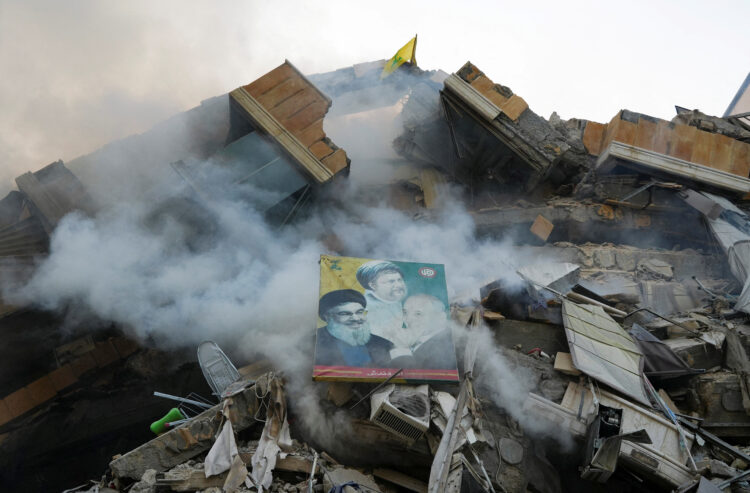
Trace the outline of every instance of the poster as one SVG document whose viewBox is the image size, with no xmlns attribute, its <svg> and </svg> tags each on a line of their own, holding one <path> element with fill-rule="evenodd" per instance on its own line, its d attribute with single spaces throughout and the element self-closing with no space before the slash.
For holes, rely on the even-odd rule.
<svg viewBox="0 0 750 493">
<path fill-rule="evenodd" d="M 402 369 L 393 382 L 458 382 L 458 372 L 451 328 L 444 267 L 440 264 L 378 260 L 322 255 L 320 262 L 320 291 L 313 376 L 313 380 L 381 382 Z"/>
</svg>

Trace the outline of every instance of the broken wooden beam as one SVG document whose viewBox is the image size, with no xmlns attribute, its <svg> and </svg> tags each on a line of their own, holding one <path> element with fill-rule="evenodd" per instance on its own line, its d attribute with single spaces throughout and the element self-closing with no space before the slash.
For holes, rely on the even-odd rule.
<svg viewBox="0 0 750 493">
<path fill-rule="evenodd" d="M 177 428 L 163 434 L 110 462 L 110 469 L 115 477 L 120 478 L 139 479 L 148 468 L 161 472 L 170 469 L 209 449 L 213 443 L 222 423 L 222 403 L 217 405 L 196 416 Z M 231 397 L 227 414 L 231 417 L 232 426 L 237 433 L 256 423 L 255 414 L 259 406 L 254 385 Z"/>
</svg>

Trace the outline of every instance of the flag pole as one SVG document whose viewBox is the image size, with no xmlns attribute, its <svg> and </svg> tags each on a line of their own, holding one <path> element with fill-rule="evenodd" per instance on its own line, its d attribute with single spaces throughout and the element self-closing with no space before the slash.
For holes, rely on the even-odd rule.
<svg viewBox="0 0 750 493">
<path fill-rule="evenodd" d="M 416 66 L 417 65 L 416 58 L 417 35 L 418 34 L 415 34 L 414 41 L 413 49 L 411 58 L 411 62 Z"/>
</svg>

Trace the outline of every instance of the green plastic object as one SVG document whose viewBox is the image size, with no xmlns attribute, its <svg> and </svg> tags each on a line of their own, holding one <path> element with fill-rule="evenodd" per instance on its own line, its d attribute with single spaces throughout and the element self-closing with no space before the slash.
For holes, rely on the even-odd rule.
<svg viewBox="0 0 750 493">
<path fill-rule="evenodd" d="M 166 423 L 183 419 L 187 419 L 178 408 L 172 408 L 164 417 L 157 421 L 153 422 L 150 426 L 151 431 L 157 435 L 159 435 L 167 431 Z"/>
</svg>

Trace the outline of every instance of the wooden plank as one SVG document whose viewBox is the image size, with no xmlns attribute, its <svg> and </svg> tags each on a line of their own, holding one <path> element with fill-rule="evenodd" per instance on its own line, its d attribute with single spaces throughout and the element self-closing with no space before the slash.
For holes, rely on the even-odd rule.
<svg viewBox="0 0 750 493">
<path fill-rule="evenodd" d="M 24 414 L 35 407 L 34 401 L 27 388 L 24 387 L 8 395 L 3 399 L 13 419 Z"/>
<path fill-rule="evenodd" d="M 56 391 L 52 381 L 48 374 L 25 386 L 31 397 L 35 407 L 51 399 L 56 395 Z"/>
<path fill-rule="evenodd" d="M 636 126 L 636 130 L 634 144 L 637 147 L 645 149 L 654 150 L 654 142 L 656 138 L 657 130 L 657 123 L 644 118 L 640 118 Z"/>
<path fill-rule="evenodd" d="M 553 223 L 548 220 L 542 215 L 538 215 L 530 228 L 531 233 L 532 233 L 543 241 L 547 242 L 546 241 L 550 235 L 554 227 Z"/>
<path fill-rule="evenodd" d="M 108 365 L 119 359 L 119 354 L 110 340 L 99 342 L 95 342 L 96 348 L 92 353 L 98 367 L 103 367 Z"/>
<path fill-rule="evenodd" d="M 276 463 L 275 470 L 303 473 L 309 475 L 312 469 L 312 461 L 303 457 L 288 455 L 287 457 L 278 459 Z M 315 475 L 320 471 L 319 465 L 316 465 Z"/>
<path fill-rule="evenodd" d="M 77 379 L 74 374 L 70 365 L 66 364 L 49 373 L 49 376 L 56 391 L 59 392 L 75 383 Z"/>
<path fill-rule="evenodd" d="M 346 152 L 342 149 L 338 149 L 331 155 L 327 157 L 322 160 L 323 164 L 333 173 L 337 173 L 348 166 L 347 157 Z"/>
<path fill-rule="evenodd" d="M 412 491 L 420 493 L 427 493 L 428 484 L 424 482 L 402 473 L 394 470 L 381 468 L 376 468 L 372 471 L 374 476 L 385 480 Z"/>
<path fill-rule="evenodd" d="M 286 128 L 260 105 L 249 93 L 242 88 L 238 88 L 230 93 L 233 102 L 253 121 L 259 126 L 262 131 L 274 138 L 303 169 L 314 179 L 319 183 L 327 182 L 334 174 L 311 153 L 307 147 L 303 146 L 293 134 L 291 129 Z M 311 120 L 307 125 L 301 126 L 300 131 L 324 116 L 325 110 L 316 118 Z M 315 103 L 325 107 L 326 103 Z"/>
<path fill-rule="evenodd" d="M 672 137 L 669 155 L 683 160 L 690 161 L 692 156 L 693 144 L 698 130 L 694 127 L 679 124 L 674 126 Z"/>
<path fill-rule="evenodd" d="M 586 124 L 583 135 L 583 143 L 588 153 L 596 156 L 600 155 L 602 142 L 607 125 L 592 121 L 588 121 Z"/>
<path fill-rule="evenodd" d="M 278 120 L 281 121 L 288 119 L 311 104 L 320 101 L 324 101 L 319 94 L 314 88 L 309 87 L 304 90 L 297 93 L 277 106 L 268 111 Z"/>
<path fill-rule="evenodd" d="M 519 96 L 514 94 L 501 106 L 501 111 L 513 121 L 516 121 L 525 110 L 528 109 L 528 105 L 524 99 Z"/>
<path fill-rule="evenodd" d="M 4 399 L 0 401 L 0 426 L 1 426 L 8 422 L 12 420 L 14 416 L 13 416 Z"/>
<path fill-rule="evenodd" d="M 91 353 L 87 353 L 77 358 L 71 363 L 71 368 L 75 376 L 78 377 L 90 370 L 96 367 L 96 361 Z"/>
<path fill-rule="evenodd" d="M 581 374 L 581 371 L 576 368 L 573 363 L 571 354 L 567 352 L 557 352 L 554 363 L 554 369 L 568 375 L 576 376 Z"/>
<path fill-rule="evenodd" d="M 323 139 L 326 135 L 323 128 L 323 117 L 311 124 L 311 125 L 304 129 L 295 133 L 295 135 L 302 144 L 308 148 L 317 141 Z"/>
<path fill-rule="evenodd" d="M 290 132 L 294 134 L 306 128 L 316 121 L 324 117 L 328 109 L 328 105 L 324 102 L 320 101 L 321 102 L 315 102 L 300 110 L 291 117 L 281 121 L 281 124 Z"/>
<path fill-rule="evenodd" d="M 253 82 L 243 87 L 248 93 L 254 97 L 258 97 L 289 78 L 296 75 L 295 71 L 290 64 L 284 63 Z"/>
<path fill-rule="evenodd" d="M 321 140 L 313 144 L 309 149 L 318 159 L 322 159 L 332 154 L 335 151 L 328 144 Z"/>
<path fill-rule="evenodd" d="M 264 106 L 267 110 L 273 114 L 272 109 L 291 97 L 296 94 L 306 89 L 309 89 L 309 85 L 302 78 L 295 76 L 284 81 L 263 94 L 256 98 L 259 103 Z"/>
<path fill-rule="evenodd" d="M 711 154 L 713 143 L 713 136 L 715 135 L 708 132 L 697 130 L 694 135 L 692 150 L 690 161 L 707 166 L 709 166 L 726 171 L 731 171 L 728 169 L 723 169 L 717 166 L 717 163 L 711 163 Z"/>
<path fill-rule="evenodd" d="M 59 346 L 54 349 L 55 357 L 59 365 L 65 363 L 77 357 L 96 349 L 96 346 L 91 336 L 85 336 Z"/>
<path fill-rule="evenodd" d="M 118 353 L 120 358 L 125 358 L 131 354 L 137 351 L 141 347 L 136 342 L 130 339 L 122 337 L 117 337 L 112 340 L 114 346 Z"/>
</svg>

